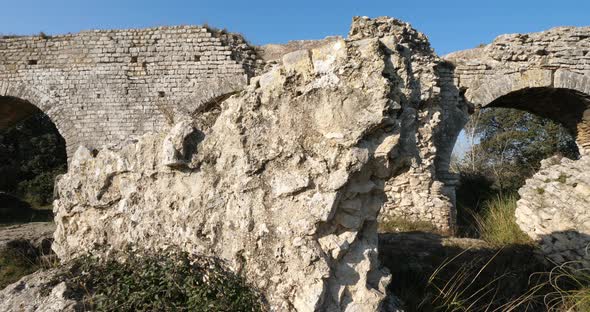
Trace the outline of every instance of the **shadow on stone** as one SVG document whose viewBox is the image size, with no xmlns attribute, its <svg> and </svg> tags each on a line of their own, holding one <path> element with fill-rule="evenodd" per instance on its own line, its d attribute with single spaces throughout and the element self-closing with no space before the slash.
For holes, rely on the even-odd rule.
<svg viewBox="0 0 590 312">
<path fill-rule="evenodd" d="M 34 222 L 49 221 L 53 220 L 53 212 L 50 210 L 38 210 L 34 209 L 26 202 L 14 196 L 4 192 L 0 192 L 0 223 L 15 223 Z"/>
<path fill-rule="evenodd" d="M 404 233 L 389 233 L 379 234 L 379 251 L 380 261 L 392 272 L 392 281 L 388 289 L 401 300 L 406 311 L 445 311 L 452 306 L 459 311 L 493 311 L 517 300 L 530 289 L 530 285 L 536 285 L 534 273 L 547 272 L 551 269 L 549 262 L 544 260 L 535 246 L 529 245 L 513 245 L 497 248 L 477 239 L 444 237 L 436 234 L 421 232 L 408 232 Z M 542 302 L 539 306 L 529 307 L 529 311 L 543 311 Z"/>
</svg>

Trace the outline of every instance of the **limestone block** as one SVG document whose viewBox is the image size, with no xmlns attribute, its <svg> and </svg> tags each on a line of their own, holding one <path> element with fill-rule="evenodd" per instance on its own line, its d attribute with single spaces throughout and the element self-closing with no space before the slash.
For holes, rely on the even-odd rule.
<svg viewBox="0 0 590 312">
<path fill-rule="evenodd" d="M 189 161 L 188 157 L 192 155 L 187 155 L 189 147 L 188 144 L 193 143 L 189 141 L 190 137 L 195 131 L 191 121 L 182 121 L 175 125 L 164 139 L 162 146 L 162 165 L 173 167 L 185 165 Z"/>
<path fill-rule="evenodd" d="M 590 94 L 590 77 L 573 72 L 565 70 L 556 70 L 554 77 L 554 86 L 557 88 L 565 88 L 575 90 L 582 92 L 586 94 Z"/>
<path fill-rule="evenodd" d="M 311 59 L 311 55 L 309 50 L 298 50 L 300 51 L 295 51 L 287 54 L 283 56 L 282 61 L 283 65 L 286 70 L 291 70 L 306 76 L 311 74 L 313 70 L 313 65 Z"/>
<path fill-rule="evenodd" d="M 561 263 L 567 261 L 574 261 L 579 265 L 590 267 L 587 256 L 587 249 L 590 242 L 590 223 L 585 221 L 590 218 L 588 208 L 590 204 L 590 175 L 587 170 L 590 166 L 590 157 L 583 155 L 580 159 L 573 161 L 566 158 L 553 157 L 542 161 L 541 168 L 519 191 L 520 199 L 517 204 L 516 215 L 516 220 L 521 229 L 532 238 L 539 241 L 545 254 L 552 259 Z"/>
</svg>

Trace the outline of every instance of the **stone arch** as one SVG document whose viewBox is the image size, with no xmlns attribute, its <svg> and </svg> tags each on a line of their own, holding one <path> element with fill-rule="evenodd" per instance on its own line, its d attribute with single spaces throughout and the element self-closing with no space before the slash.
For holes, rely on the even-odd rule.
<svg viewBox="0 0 590 312">
<path fill-rule="evenodd" d="M 455 84 L 460 95 L 459 102 L 466 104 L 467 109 L 472 113 L 474 108 L 498 107 L 520 109 L 539 116 L 553 120 L 563 125 L 576 139 L 580 155 L 590 155 L 590 77 L 574 72 L 561 69 L 530 69 L 516 72 L 512 71 L 505 74 L 500 70 L 477 76 L 460 73 L 455 77 Z M 436 160 L 437 179 L 445 184 L 452 199 L 456 199 L 455 189 L 459 184 L 459 177 L 450 172 L 451 155 L 456 144 L 458 136 L 469 119 L 452 118 L 450 124 L 445 127 L 438 141 Z M 451 214 L 455 215 L 457 208 L 453 206 Z M 457 222 L 453 218 L 452 223 Z"/>
<path fill-rule="evenodd" d="M 475 83 L 475 87 L 467 88 L 464 94 L 466 101 L 477 107 L 497 107 L 521 109 L 545 118 L 549 118 L 562 124 L 575 136 L 581 153 L 587 152 L 590 147 L 590 77 L 573 72 L 562 70 L 533 69 L 515 73 L 486 77 Z"/>
<path fill-rule="evenodd" d="M 77 146 L 77 142 L 69 126 L 72 122 L 67 122 L 56 100 L 49 95 L 39 90 L 23 84 L 6 83 L 8 84 L 0 84 L 0 130 L 6 129 L 33 114 L 40 111 L 47 115 L 55 125 L 58 131 L 65 141 L 68 158 L 73 154 L 75 146 Z"/>
</svg>

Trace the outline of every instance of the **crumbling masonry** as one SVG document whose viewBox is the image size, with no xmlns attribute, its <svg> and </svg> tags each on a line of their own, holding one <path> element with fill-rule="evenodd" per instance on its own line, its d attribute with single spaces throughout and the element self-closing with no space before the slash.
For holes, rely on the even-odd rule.
<svg viewBox="0 0 590 312">
<path fill-rule="evenodd" d="M 590 138 L 590 28 L 563 27 L 536 34 L 500 36 L 489 45 L 440 57 L 435 55 L 425 35 L 396 19 L 355 17 L 347 39 L 333 37 L 319 42 L 302 41 L 283 46 L 251 47 L 241 36 L 190 26 L 135 30 L 91 31 L 73 35 L 0 38 L 0 128 L 9 127 L 38 109 L 48 114 L 68 144 L 69 170 L 57 183 L 55 250 L 63 261 L 87 252 L 104 256 L 134 246 L 155 249 L 177 246 L 187 251 L 222 257 L 263 291 L 274 311 L 366 311 L 394 309 L 385 292 L 390 275 L 378 265 L 376 223 L 393 218 L 427 221 L 448 232 L 455 230 L 454 196 L 457 179 L 449 170 L 450 156 L 458 135 L 475 107 L 513 107 L 562 122 L 576 137 L 583 159 L 561 162 L 544 162 L 543 176 L 553 165 L 570 179 L 558 186 L 559 178 L 532 178 L 522 191 L 516 218 L 525 232 L 544 243 L 545 249 L 556 259 L 586 258 L 578 247 L 585 236 L 553 235 L 558 232 L 587 231 L 581 224 L 590 224 L 588 164 Z M 544 194 L 569 193 L 576 196 L 546 198 L 533 194 L 541 183 L 552 183 Z M 556 198 L 571 202 L 547 207 L 546 203 Z M 559 219 L 551 209 L 560 206 Z"/>
</svg>

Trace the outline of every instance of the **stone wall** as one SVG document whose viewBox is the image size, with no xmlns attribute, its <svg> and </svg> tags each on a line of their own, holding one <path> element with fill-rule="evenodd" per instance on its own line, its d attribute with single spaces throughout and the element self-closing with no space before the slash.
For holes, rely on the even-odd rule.
<svg viewBox="0 0 590 312">
<path fill-rule="evenodd" d="M 31 103 L 49 115 L 66 141 L 69 157 L 79 144 L 94 148 L 107 144 L 120 143 L 128 138 L 161 129 L 180 111 L 193 111 L 202 104 L 221 95 L 242 89 L 262 64 L 257 58 L 255 50 L 247 44 L 241 36 L 194 26 L 180 26 L 145 29 L 90 31 L 73 34 L 54 36 L 6 37 L 0 39 L 0 96 L 17 98 Z M 4 119 L 10 111 L 17 112 L 23 108 L 16 102 L 0 98 Z M 11 120 L 3 120 L 0 124 L 9 125 Z"/>
<path fill-rule="evenodd" d="M 456 135 L 468 118 L 467 108 L 454 84 L 451 66 L 434 54 L 425 35 L 415 30 L 407 23 L 389 18 L 366 19 L 361 17 L 355 19 L 348 38 L 370 35 L 378 37 L 390 32 L 394 40 L 393 50 L 398 52 L 402 57 L 395 53 L 388 62 L 397 75 L 404 78 L 405 83 L 402 87 L 402 96 L 396 100 L 403 108 L 401 115 L 403 121 L 400 146 L 394 153 L 397 161 L 394 167 L 394 177 L 385 183 L 385 191 L 388 199 L 381 211 L 380 220 L 386 222 L 400 218 L 412 221 L 428 221 L 444 232 L 453 232 L 455 224 L 454 193 L 456 178 L 448 172 L 448 163 L 439 160 L 439 155 L 443 155 L 443 149 L 454 145 Z"/>
<path fill-rule="evenodd" d="M 81 147 L 73 156 L 69 170 L 57 183 L 55 250 L 61 259 L 67 260 L 85 253 L 106 256 L 128 248 L 160 249 L 175 245 L 190 252 L 221 257 L 264 293 L 274 311 L 376 311 L 387 306 L 385 289 L 390 275 L 381 268 L 377 256 L 377 219 L 381 210 L 402 211 L 410 208 L 399 204 L 397 196 L 408 197 L 417 205 L 428 203 L 430 196 L 440 198 L 441 204 L 426 206 L 434 221 L 448 227 L 452 206 L 441 182 L 436 182 L 436 146 L 433 142 L 448 116 L 465 114 L 455 102 L 453 111 L 446 112 L 452 105 L 442 99 L 456 99 L 458 92 L 450 89 L 450 71 L 432 52 L 425 37 L 404 23 L 391 18 L 355 18 L 348 39 L 335 39 L 315 48 L 290 52 L 282 56 L 280 62 L 261 75 L 253 78 L 245 90 L 212 104 L 192 115 L 187 115 L 171 129 L 143 136 L 137 141 L 118 148 L 103 147 L 96 155 Z"/>
<path fill-rule="evenodd" d="M 503 35 L 497 38 L 490 44 L 471 50 L 452 53 L 444 58 L 454 64 L 455 83 L 468 105 L 476 107 L 506 107 L 524 110 L 561 123 L 574 134 L 582 157 L 578 160 L 554 159 L 545 160 L 540 171 L 528 180 L 521 190 L 516 213 L 517 222 L 523 231 L 536 240 L 540 241 L 544 253 L 557 263 L 573 260 L 580 261 L 586 266 L 590 264 L 587 250 L 590 234 L 588 211 L 589 168 L 588 155 L 590 151 L 590 28 L 560 27 L 539 33 Z M 448 155 L 441 155 L 441 161 L 448 162 Z"/>
<path fill-rule="evenodd" d="M 404 160 L 406 164 L 400 164 L 400 174 L 386 184 L 388 199 L 380 217 L 383 221 L 394 218 L 401 218 L 417 221 L 429 221 L 444 231 L 453 232 L 455 219 L 454 196 L 458 179 L 449 169 L 451 155 L 459 134 L 473 109 L 487 107 L 505 107 L 521 109 L 560 122 L 574 134 L 582 155 L 590 152 L 590 28 L 561 27 L 538 33 L 505 35 L 499 37 L 490 44 L 475 49 L 453 53 L 440 59 L 433 55 L 425 36 L 400 21 L 397 25 L 381 25 L 376 28 L 386 32 L 394 29 L 403 46 L 411 47 L 411 62 L 400 68 L 408 76 L 414 76 L 415 81 L 421 84 L 421 92 L 432 92 L 428 101 L 422 101 L 419 95 L 408 96 L 411 102 L 424 108 L 422 115 L 416 115 L 417 136 L 405 149 Z M 422 84 L 423 81 L 433 81 L 434 85 Z M 379 20 L 367 20 L 367 22 L 380 24 Z M 434 79 L 424 79 L 428 75 L 433 75 Z"/>
<path fill-rule="evenodd" d="M 191 26 L 134 30 L 90 31 L 72 35 L 0 38 L 0 98 L 0 107 L 3 118 L 0 124 L 5 126 L 19 117 L 31 112 L 31 102 L 51 117 L 66 140 L 69 156 L 80 145 L 96 148 L 106 144 L 118 144 L 129 138 L 156 131 L 172 123 L 180 116 L 197 112 L 246 85 L 247 80 L 263 70 L 262 56 L 274 62 L 286 53 L 302 48 L 315 48 L 341 39 L 333 36 L 322 41 L 299 41 L 284 45 L 271 45 L 261 48 L 262 57 L 238 35 Z M 404 126 L 418 135 L 406 139 L 396 170 L 399 175 L 386 184 L 388 201 L 383 211 L 381 219 L 401 218 L 430 221 L 445 231 L 453 232 L 454 222 L 454 188 L 458 180 L 449 171 L 450 158 L 457 136 L 473 106 L 501 106 L 521 108 L 560 121 L 576 133 L 582 152 L 590 146 L 589 77 L 590 28 L 558 28 L 535 34 L 501 36 L 487 46 L 451 54 L 442 59 L 435 56 L 425 36 L 406 23 L 388 18 L 373 19 L 355 18 L 356 29 L 351 29 L 350 38 L 367 35 L 365 31 L 374 31 L 369 35 L 377 37 L 392 33 L 402 58 L 392 58 L 388 64 L 407 81 L 406 91 L 398 103 L 407 102 L 406 116 L 415 121 Z M 571 99 L 564 103 L 554 104 L 565 98 Z M 421 113 L 412 112 L 420 107 Z"/>
<path fill-rule="evenodd" d="M 523 109 L 560 121 L 575 133 L 583 154 L 588 146 L 590 77 L 590 28 L 559 28 L 538 34 L 501 36 L 490 45 L 440 58 L 434 54 L 425 35 L 396 19 L 355 17 L 347 39 L 333 38 L 324 41 L 301 43 L 302 51 L 272 46 L 272 61 L 264 67 L 252 48 L 239 36 L 189 26 L 121 31 L 96 31 L 53 37 L 0 38 L 0 95 L 7 112 L 18 112 L 18 105 L 34 104 L 50 116 L 66 140 L 71 161 L 68 173 L 57 184 L 55 250 L 64 261 L 85 253 L 108 256 L 126 248 L 164 249 L 174 245 L 190 252 L 219 256 L 263 291 L 275 311 L 373 311 L 384 306 L 389 275 L 381 269 L 377 258 L 377 222 L 398 218 L 431 222 L 447 233 L 455 230 L 454 189 L 457 179 L 449 171 L 450 156 L 460 130 L 474 107 L 511 107 Z M 540 178 L 533 179 L 523 191 L 518 221 L 529 234 L 553 227 L 541 215 L 549 213 L 529 199 Z M 587 157 L 555 169 L 582 181 L 572 170 L 587 172 Z M 563 189 L 551 184 L 562 198 L 577 181 Z M 554 206 L 578 211 L 579 205 L 567 208 L 566 199 Z M 542 220 L 526 229 L 527 219 Z M 570 227 L 583 233 L 583 227 L 574 224 Z"/>
<path fill-rule="evenodd" d="M 573 261 L 575 265 L 590 267 L 590 255 L 588 247 L 590 243 L 590 171 L 590 156 L 585 155 L 578 160 L 556 157 L 542 161 L 542 167 L 519 191 L 520 197 L 516 212 L 516 220 L 522 230 L 535 240 L 540 242 L 542 252 L 550 258 L 554 263 L 563 263 L 567 261 Z"/>
</svg>

